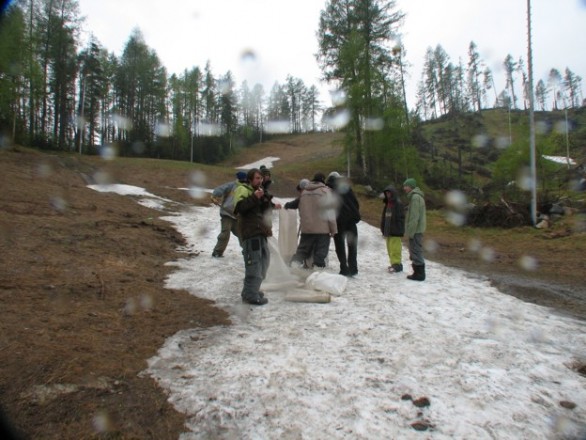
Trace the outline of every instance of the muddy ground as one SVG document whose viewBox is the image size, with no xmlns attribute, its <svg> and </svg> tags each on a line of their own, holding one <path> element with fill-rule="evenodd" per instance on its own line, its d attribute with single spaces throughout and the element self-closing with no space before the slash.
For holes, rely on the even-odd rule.
<svg viewBox="0 0 586 440">
<path fill-rule="evenodd" d="M 229 317 L 209 301 L 196 298 L 183 291 L 172 291 L 164 288 L 164 280 L 172 269 L 164 263 L 187 256 L 177 251 L 184 240 L 168 223 L 159 219 L 159 213 L 131 201 L 129 197 L 93 191 L 85 186 L 102 172 L 112 181 L 140 186 L 153 193 L 177 201 L 177 209 L 196 203 L 183 188 L 189 185 L 189 168 L 168 169 L 115 167 L 95 158 L 40 153 L 32 150 L 13 149 L 0 151 L 0 404 L 11 431 L 23 438 L 46 439 L 112 438 L 121 439 L 177 439 L 183 429 L 184 419 L 168 402 L 165 394 L 150 377 L 139 375 L 147 367 L 146 360 L 155 354 L 166 339 L 181 329 L 229 324 Z M 436 237 L 440 250 L 434 253 L 433 258 L 489 277 L 504 290 L 523 298 L 550 306 L 553 313 L 566 313 L 586 318 L 586 305 L 583 278 L 584 268 L 583 257 L 566 259 L 567 276 L 560 280 L 554 276 L 536 281 L 507 262 L 517 258 L 515 247 L 503 245 L 499 250 L 500 261 L 484 268 L 465 254 L 463 238 L 441 235 Z M 224 182 L 228 174 L 215 176 L 208 184 L 213 185 Z M 200 254 L 189 258 L 208 258 L 212 250 L 202 249 Z M 378 214 L 374 212 L 363 217 L 373 222 Z"/>
</svg>

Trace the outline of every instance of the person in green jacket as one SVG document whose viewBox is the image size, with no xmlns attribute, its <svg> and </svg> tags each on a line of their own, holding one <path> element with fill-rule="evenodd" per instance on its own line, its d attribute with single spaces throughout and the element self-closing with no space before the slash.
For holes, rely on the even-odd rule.
<svg viewBox="0 0 586 440">
<path fill-rule="evenodd" d="M 280 209 L 282 205 L 273 203 L 270 196 L 262 187 L 263 177 L 259 169 L 254 168 L 248 171 L 247 178 L 247 183 L 239 183 L 234 192 L 234 212 L 237 216 L 238 228 L 238 235 L 241 241 L 245 267 L 245 276 L 241 296 L 243 302 L 254 305 L 266 305 L 269 301 L 259 289 L 266 275 L 270 262 L 270 253 L 267 240 L 272 234 L 270 216 L 274 207 Z"/>
<path fill-rule="evenodd" d="M 417 186 L 416 180 L 412 178 L 407 178 L 403 184 L 403 189 L 407 195 L 409 203 L 405 223 L 405 227 L 409 242 L 409 249 L 410 259 L 412 262 L 413 274 L 407 276 L 408 279 L 419 281 L 424 281 L 426 276 L 425 271 L 425 261 L 423 255 L 423 235 L 426 229 L 426 207 L 423 193 Z"/>
</svg>

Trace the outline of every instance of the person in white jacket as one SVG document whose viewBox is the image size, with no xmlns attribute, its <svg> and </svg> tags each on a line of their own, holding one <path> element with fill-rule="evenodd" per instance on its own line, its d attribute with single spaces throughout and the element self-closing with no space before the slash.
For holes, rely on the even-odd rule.
<svg viewBox="0 0 586 440">
<path fill-rule="evenodd" d="M 306 262 L 312 255 L 313 259 L 312 267 L 325 268 L 330 245 L 330 239 L 337 233 L 336 214 L 336 200 L 330 188 L 325 185 L 325 176 L 318 172 L 310 183 L 306 185 L 301 194 L 298 205 L 300 221 L 300 240 L 296 251 L 291 260 L 291 265 L 298 264 L 306 268 Z"/>
</svg>

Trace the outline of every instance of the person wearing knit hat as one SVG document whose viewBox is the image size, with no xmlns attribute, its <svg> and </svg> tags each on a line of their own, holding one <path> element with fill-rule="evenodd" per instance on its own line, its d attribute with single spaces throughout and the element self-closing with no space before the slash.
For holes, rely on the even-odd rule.
<svg viewBox="0 0 586 440">
<path fill-rule="evenodd" d="M 234 192 L 236 187 L 247 182 L 247 171 L 238 171 L 235 176 L 236 180 L 227 182 L 217 187 L 213 190 L 211 199 L 214 204 L 220 207 L 220 211 L 221 225 L 220 232 L 217 237 L 217 241 L 212 253 L 212 258 L 222 258 L 227 247 L 232 234 L 238 238 L 237 223 L 236 215 L 234 213 Z"/>
<path fill-rule="evenodd" d="M 314 176 L 312 180 L 312 182 L 316 182 L 325 183 L 326 178 L 324 174 L 320 172 L 317 172 Z"/>
<path fill-rule="evenodd" d="M 296 188 L 297 191 L 300 192 L 304 190 L 310 182 L 309 179 L 304 178 L 300 180 Z"/>
<path fill-rule="evenodd" d="M 299 194 L 300 195 L 293 200 L 285 203 L 283 206 L 284 209 L 290 209 L 294 210 L 298 209 L 299 206 L 300 196 L 305 188 L 310 184 L 310 180 L 305 178 L 301 179 L 296 187 L 296 189 Z"/>
<path fill-rule="evenodd" d="M 410 258 L 412 262 L 413 274 L 407 276 L 408 279 L 418 281 L 424 281 L 426 277 L 425 270 L 425 261 L 423 255 L 423 235 L 426 229 L 426 209 L 424 195 L 417 185 L 416 180 L 412 178 L 407 178 L 403 184 L 403 189 L 407 195 L 409 203 L 405 223 L 405 232 L 407 233 L 409 241 L 409 250 Z"/>
<path fill-rule="evenodd" d="M 300 231 L 300 236 L 297 248 L 290 261 L 291 266 L 308 267 L 312 258 L 312 267 L 325 268 L 331 240 L 337 233 L 336 214 L 331 204 L 332 196 L 332 190 L 324 184 L 325 175 L 318 172 L 302 191 L 299 198 L 285 206 L 286 209 L 299 209 Z"/>
<path fill-rule="evenodd" d="M 407 186 L 413 189 L 414 188 L 418 187 L 417 186 L 416 180 L 413 178 L 407 178 L 403 184 L 404 187 Z"/>
<path fill-rule="evenodd" d="M 239 182 L 243 183 L 247 181 L 247 173 L 244 171 L 240 171 L 236 173 L 236 177 Z"/>
<path fill-rule="evenodd" d="M 271 172 L 265 165 L 261 165 L 260 167 L 260 171 L 263 178 L 262 185 L 263 189 L 267 192 L 269 188 L 272 183 L 272 179 Z"/>
</svg>

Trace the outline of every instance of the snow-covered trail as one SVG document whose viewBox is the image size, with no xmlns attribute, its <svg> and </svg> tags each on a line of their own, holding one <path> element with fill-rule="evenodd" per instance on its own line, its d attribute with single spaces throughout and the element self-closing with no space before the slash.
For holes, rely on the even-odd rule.
<svg viewBox="0 0 586 440">
<path fill-rule="evenodd" d="M 244 306 L 240 300 L 244 266 L 238 243 L 233 236 L 223 259 L 210 258 L 219 228 L 218 208 L 195 207 L 168 218 L 186 238 L 192 250 L 204 251 L 198 256 L 172 262 L 176 269 L 166 283 L 170 289 L 186 289 L 198 297 L 211 299 L 232 314 L 232 326 L 181 331 L 167 341 L 146 369 L 168 393 L 174 406 L 189 417 L 184 439 L 371 439 L 375 438 L 488 439 L 531 439 L 584 438 L 586 434 L 586 379 L 571 368 L 573 363 L 586 360 L 585 324 L 503 294 L 478 277 L 428 261 L 426 282 L 407 281 L 405 274 L 388 274 L 386 252 L 378 229 L 359 222 L 359 276 L 349 279 L 346 291 L 327 304 L 295 303 L 284 301 L 284 291 L 264 289 L 271 302 L 263 307 Z M 332 243 L 329 272 L 339 272 Z M 417 407 L 413 401 L 422 397 L 429 398 L 429 406 Z M 577 405 L 573 410 L 559 404 L 566 401 Z M 278 214 L 274 213 L 274 231 L 278 231 Z M 416 430 L 414 426 L 428 428 L 424 433 Z M 404 248 L 404 264 L 409 256 Z"/>
</svg>

